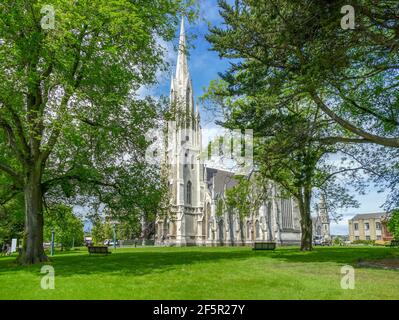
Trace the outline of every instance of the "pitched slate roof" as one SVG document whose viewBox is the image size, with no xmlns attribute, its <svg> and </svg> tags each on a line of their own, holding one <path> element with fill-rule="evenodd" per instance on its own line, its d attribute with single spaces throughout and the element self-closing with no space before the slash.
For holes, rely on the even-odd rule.
<svg viewBox="0 0 399 320">
<path fill-rule="evenodd" d="M 377 213 L 359 214 L 355 215 L 352 219 L 349 220 L 361 220 L 372 219 L 381 218 L 387 215 L 387 213 L 385 212 L 379 212 Z"/>
</svg>

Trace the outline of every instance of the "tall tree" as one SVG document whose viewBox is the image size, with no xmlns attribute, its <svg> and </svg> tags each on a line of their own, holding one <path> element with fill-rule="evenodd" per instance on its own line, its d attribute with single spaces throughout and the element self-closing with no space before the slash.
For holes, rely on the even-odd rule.
<svg viewBox="0 0 399 320">
<path fill-rule="evenodd" d="M 3 0 L 0 5 L 0 148 L 0 170 L 13 181 L 8 188 L 18 188 L 25 196 L 25 240 L 19 261 L 25 265 L 47 260 L 43 247 L 43 198 L 53 190 L 62 191 L 68 196 L 81 193 L 93 194 L 101 198 L 102 194 L 126 194 L 124 182 L 143 167 L 145 144 L 144 134 L 152 124 L 155 110 L 153 101 L 138 99 L 135 93 L 141 86 L 154 83 L 156 71 L 162 66 L 163 51 L 159 44 L 159 39 L 171 40 L 178 21 L 177 13 L 186 10 L 186 1 L 180 0 L 133 1 L 125 0 L 81 0 L 23 1 Z M 50 25 L 54 13 L 55 25 Z M 141 184 L 130 189 L 140 188 Z"/>
<path fill-rule="evenodd" d="M 339 168 L 329 162 L 328 156 L 337 151 L 337 147 L 329 141 L 328 135 L 335 129 L 329 120 L 320 112 L 314 117 L 311 105 L 289 101 L 280 101 L 275 95 L 260 89 L 248 89 L 245 84 L 253 78 L 251 72 L 237 72 L 237 68 L 232 72 L 228 72 L 222 76 L 224 80 L 218 82 L 214 82 L 204 97 L 216 103 L 216 107 L 222 107 L 226 120 L 219 122 L 224 126 L 230 128 L 253 128 L 254 136 L 254 159 L 255 169 L 264 181 L 272 181 L 278 184 L 278 192 L 281 197 L 293 197 L 297 202 L 299 209 L 302 234 L 301 245 L 301 250 L 312 250 L 312 226 L 311 209 L 312 199 L 315 194 L 322 194 L 328 199 L 329 211 L 333 214 L 336 207 L 356 206 L 356 203 L 345 188 L 335 182 L 337 176 L 360 169 L 360 167 L 350 168 Z M 249 208 L 253 207 L 249 198 L 246 201 L 246 194 L 252 194 L 246 190 L 245 185 L 241 185 L 238 193 L 234 189 L 235 198 L 231 198 L 239 208 L 244 207 L 241 211 L 249 213 Z M 265 188 L 260 193 L 267 197 L 269 191 Z"/>
<path fill-rule="evenodd" d="M 398 42 L 396 1 L 354 1 L 357 31 L 343 30 L 341 26 L 341 8 L 348 3 L 341 1 L 319 1 L 279 0 L 263 2 L 252 0 L 236 0 L 233 4 L 219 0 L 220 12 L 224 20 L 223 26 L 212 28 L 207 38 L 221 57 L 231 59 L 233 65 L 222 77 L 224 84 L 211 86 L 211 98 L 226 107 L 225 126 L 245 128 L 253 128 L 260 138 L 257 156 L 264 174 L 280 184 L 287 191 L 298 200 L 301 211 L 303 235 L 302 250 L 310 249 L 311 233 L 310 206 L 312 189 L 316 187 L 338 191 L 329 180 L 342 171 L 350 172 L 359 168 L 347 168 L 336 172 L 323 162 L 325 155 L 337 151 L 336 143 L 374 143 L 391 147 L 398 147 L 397 131 L 398 75 Z M 345 201 L 353 202 L 350 198 L 344 197 Z"/>
</svg>

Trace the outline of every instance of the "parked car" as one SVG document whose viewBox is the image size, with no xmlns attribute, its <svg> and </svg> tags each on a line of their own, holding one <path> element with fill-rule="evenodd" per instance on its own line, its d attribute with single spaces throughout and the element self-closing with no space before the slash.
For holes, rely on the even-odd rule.
<svg viewBox="0 0 399 320">
<path fill-rule="evenodd" d="M 114 241 L 110 239 L 106 239 L 104 242 L 104 245 L 107 246 L 114 246 Z M 120 241 L 116 240 L 115 245 L 118 246 L 119 246 L 119 242 Z"/>
<path fill-rule="evenodd" d="M 314 246 L 329 246 L 333 243 L 331 241 L 326 239 L 322 236 L 318 235 L 319 236 L 314 236 L 313 242 Z"/>
<path fill-rule="evenodd" d="M 314 236 L 313 242 L 314 246 L 320 245 L 321 247 L 323 244 L 323 237 L 321 236 Z"/>
</svg>

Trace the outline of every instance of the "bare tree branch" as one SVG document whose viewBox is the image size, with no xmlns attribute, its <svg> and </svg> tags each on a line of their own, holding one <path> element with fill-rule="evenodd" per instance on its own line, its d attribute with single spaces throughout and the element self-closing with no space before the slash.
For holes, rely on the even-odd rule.
<svg viewBox="0 0 399 320">
<path fill-rule="evenodd" d="M 357 127 L 348 121 L 342 118 L 329 108 L 315 92 L 310 92 L 311 96 L 314 101 L 320 108 L 322 110 L 331 118 L 344 128 L 357 135 L 373 142 L 384 146 L 391 147 L 395 147 L 395 148 L 399 147 L 399 138 L 388 138 L 369 133 L 360 128 Z"/>
<path fill-rule="evenodd" d="M 316 139 L 323 144 L 332 145 L 338 143 L 373 143 L 375 142 L 368 139 L 352 138 L 341 137 L 337 136 L 331 136 L 333 137 L 328 137 Z"/>
</svg>

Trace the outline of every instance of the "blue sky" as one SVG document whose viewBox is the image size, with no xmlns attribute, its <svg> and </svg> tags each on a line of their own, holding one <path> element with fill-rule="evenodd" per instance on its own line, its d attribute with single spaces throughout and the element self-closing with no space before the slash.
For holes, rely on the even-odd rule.
<svg viewBox="0 0 399 320">
<path fill-rule="evenodd" d="M 217 78 L 219 72 L 223 72 L 229 65 L 228 61 L 219 59 L 218 54 L 210 50 L 210 44 L 206 41 L 205 36 L 208 31 L 208 22 L 212 25 L 219 25 L 223 22 L 219 15 L 216 0 L 202 0 L 199 20 L 194 24 L 185 23 L 186 33 L 190 47 L 189 66 L 194 88 L 194 92 L 196 100 L 204 93 L 204 89 L 209 85 L 210 81 Z M 343 220 L 338 223 L 331 223 L 332 234 L 348 234 L 347 220 L 358 213 L 362 213 L 382 211 L 381 207 L 385 201 L 386 193 L 377 193 L 376 189 L 370 188 L 365 195 L 360 195 L 355 198 L 361 203 L 361 207 L 339 211 L 343 214 Z M 165 95 L 169 95 L 171 77 L 174 72 L 177 56 L 177 46 L 179 30 L 176 30 L 176 37 L 174 43 L 167 43 L 163 44 L 166 50 L 166 59 L 170 62 L 171 66 L 169 71 L 159 75 L 159 83 L 156 87 L 149 89 L 145 93 L 150 93 L 155 96 Z M 203 128 L 212 128 L 216 129 L 213 120 L 213 115 L 206 112 L 200 105 Z M 208 136 L 203 138 L 206 140 L 212 138 Z"/>
</svg>

